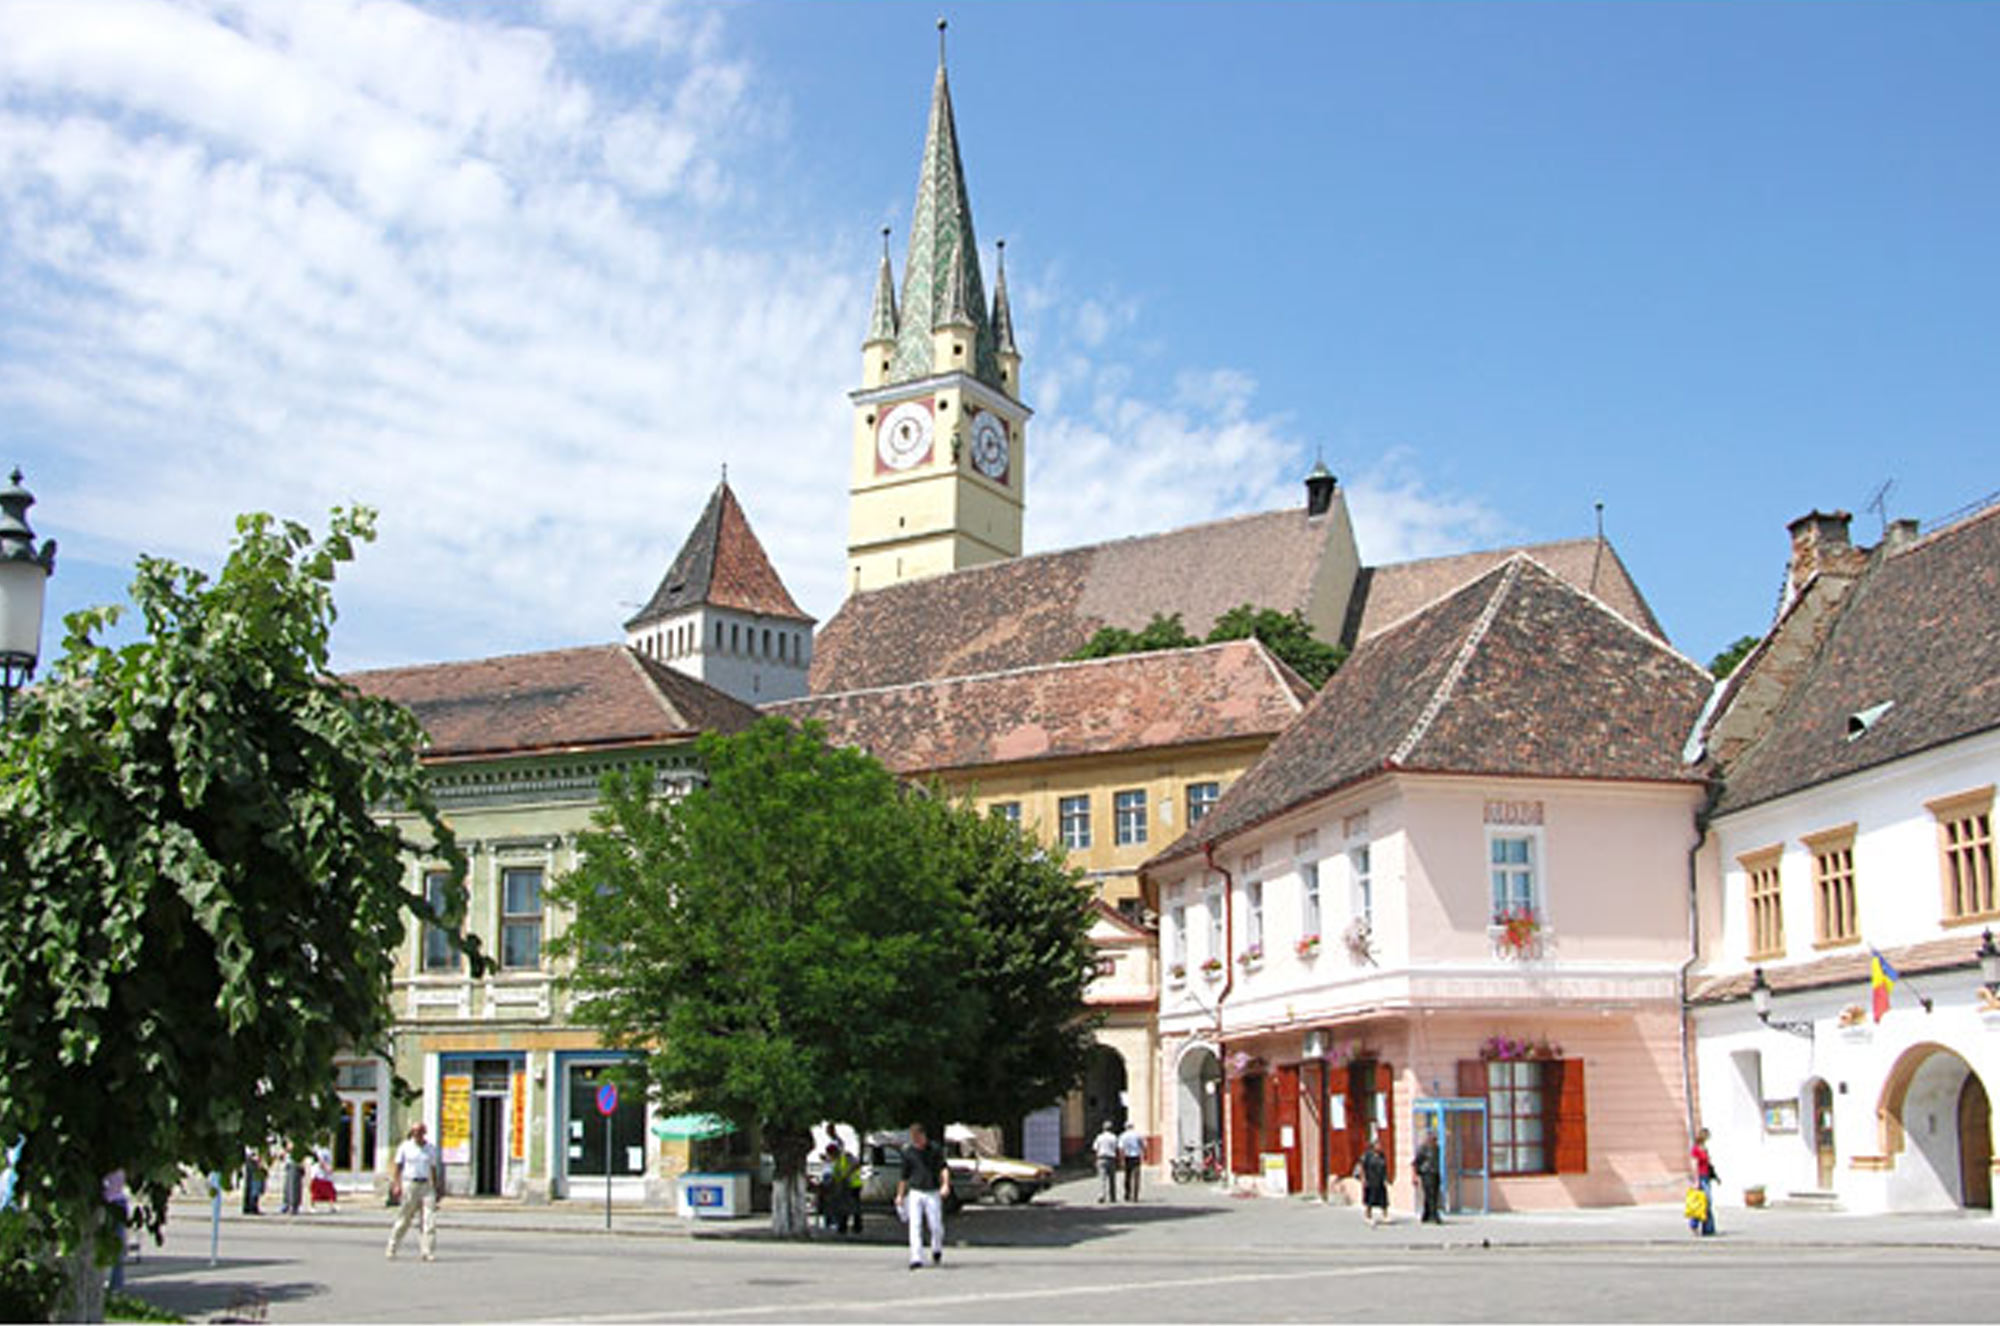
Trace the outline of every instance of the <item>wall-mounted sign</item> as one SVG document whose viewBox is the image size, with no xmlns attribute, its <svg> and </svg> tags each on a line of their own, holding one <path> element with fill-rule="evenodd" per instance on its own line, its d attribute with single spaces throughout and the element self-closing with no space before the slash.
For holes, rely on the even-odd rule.
<svg viewBox="0 0 2000 1326">
<path fill-rule="evenodd" d="M 1767 1133 L 1798 1133 L 1800 1128 L 1799 1119 L 1799 1105 L 1796 1099 L 1768 1100 L 1763 1103 L 1764 1119 L 1764 1128 Z"/>
<path fill-rule="evenodd" d="M 472 1076 L 468 1073 L 443 1075 L 440 1086 L 439 1142 L 443 1159 L 448 1163 L 467 1163 L 470 1159 Z"/>
</svg>

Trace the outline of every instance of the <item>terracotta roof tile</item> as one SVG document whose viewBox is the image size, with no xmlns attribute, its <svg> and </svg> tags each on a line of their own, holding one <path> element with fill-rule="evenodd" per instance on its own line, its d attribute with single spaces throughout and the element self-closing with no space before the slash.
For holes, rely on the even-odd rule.
<svg viewBox="0 0 2000 1326">
<path fill-rule="evenodd" d="M 1666 636 L 1611 544 L 1590 538 L 1488 550 L 1367 567 L 1350 606 L 1348 640 L 1362 640 L 1411 615 L 1492 570 L 1517 553 L 1526 553 L 1573 587 L 1592 594 L 1650 634 L 1662 639 Z"/>
<path fill-rule="evenodd" d="M 1766 980 L 1776 994 L 1868 981 L 1871 974 L 1871 953 L 1865 945 L 1833 956 L 1764 968 Z M 1902 977 L 1958 968 L 1977 968 L 1976 936 L 1961 934 L 1880 950 Z M 1694 979 L 1689 986 L 1688 1002 L 1697 1004 L 1716 1003 L 1748 998 L 1753 979 L 1750 971 Z"/>
<path fill-rule="evenodd" d="M 1283 611 L 1304 610 L 1327 548 L 1328 521 L 1307 518 L 1303 507 L 1221 520 L 1148 536 L 1012 559 L 852 595 L 816 637 L 810 684 L 816 695 L 1055 663 L 1079 650 L 1102 626 L 1142 629 L 1156 614 L 1179 613 L 1189 632 L 1204 636 L 1219 615 L 1246 602 Z"/>
<path fill-rule="evenodd" d="M 412 710 L 430 738 L 425 754 L 427 759 L 449 759 L 687 739 L 703 731 L 738 731 L 756 720 L 758 711 L 618 644 L 347 674 L 345 680 L 364 693 L 392 700 Z"/>
<path fill-rule="evenodd" d="M 1115 751 L 1138 751 L 1276 734 L 1299 714 L 1310 691 L 1256 641 L 1237 641 L 1199 648 L 1053 665 L 825 695 L 768 706 L 765 712 L 826 723 L 831 741 L 868 750 L 900 774 L 935 772 Z"/>
<path fill-rule="evenodd" d="M 800 610 L 779 577 L 726 480 L 718 485 L 694 528 L 645 607 L 626 624 L 629 630 L 696 605 L 714 606 L 752 614 L 809 622 L 814 620 Z"/>
<path fill-rule="evenodd" d="M 1779 706 L 1765 735 L 1724 770 L 1725 790 L 1717 813 L 1732 811 L 2000 726 L 2000 507 L 1994 507 L 1897 549 L 1878 551 L 1859 581 L 1848 593 L 1816 656 Z M 1849 740 L 1849 717 L 1886 702 L 1892 705 L 1862 735 Z"/>
<path fill-rule="evenodd" d="M 1226 793 L 1195 831 L 1163 851 L 1151 864 L 1165 863 L 1373 773 L 1390 770 L 1659 781 L 1692 781 L 1678 756 L 1710 689 L 1705 671 L 1524 554 L 1517 554 L 1426 610 L 1364 641 L 1300 717 Z"/>
</svg>

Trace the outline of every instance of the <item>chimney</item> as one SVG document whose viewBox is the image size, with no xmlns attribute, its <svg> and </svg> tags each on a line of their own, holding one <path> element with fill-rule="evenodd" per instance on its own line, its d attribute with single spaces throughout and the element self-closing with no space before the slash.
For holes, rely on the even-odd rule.
<svg viewBox="0 0 2000 1326">
<path fill-rule="evenodd" d="M 1305 481 L 1307 493 L 1307 514 L 1310 519 L 1324 516 L 1329 511 L 1338 486 L 1336 477 L 1327 469 L 1323 461 L 1317 462 Z"/>
<path fill-rule="evenodd" d="M 1827 574 L 1851 577 L 1860 574 L 1864 555 L 1852 546 L 1849 536 L 1851 514 L 1845 511 L 1826 513 L 1815 510 L 1789 523 L 1792 547 L 1788 573 L 1788 599 L 1797 595 L 1816 575 Z"/>
<path fill-rule="evenodd" d="M 1916 541 L 1919 535 L 1920 524 L 1916 519 L 1902 518 L 1888 523 L 1881 546 L 1885 551 L 1895 552 Z"/>
</svg>

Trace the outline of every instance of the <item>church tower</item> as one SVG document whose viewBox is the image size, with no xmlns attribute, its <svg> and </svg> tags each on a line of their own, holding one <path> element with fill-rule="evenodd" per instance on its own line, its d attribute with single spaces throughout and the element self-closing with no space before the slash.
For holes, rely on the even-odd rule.
<svg viewBox="0 0 2000 1326">
<path fill-rule="evenodd" d="M 1020 366 L 1005 286 L 1004 243 L 998 253 L 992 304 L 986 300 L 948 87 L 941 22 L 939 56 L 899 301 L 886 233 L 868 334 L 863 346 L 863 386 L 850 395 L 855 409 L 847 588 L 865 590 L 1020 555 L 1026 471 L 1025 425 L 1032 412 L 1021 402 Z"/>
</svg>

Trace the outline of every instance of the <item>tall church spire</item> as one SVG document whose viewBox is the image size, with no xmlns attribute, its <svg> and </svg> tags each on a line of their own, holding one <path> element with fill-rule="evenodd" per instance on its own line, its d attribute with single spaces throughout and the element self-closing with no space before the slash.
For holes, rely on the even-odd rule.
<svg viewBox="0 0 2000 1326">
<path fill-rule="evenodd" d="M 887 382 L 919 380 L 938 371 L 932 331 L 955 322 L 969 322 L 974 330 L 973 377 L 996 387 L 1003 385 L 992 324 L 988 316 L 969 201 L 956 134 L 943 49 L 940 23 L 940 51 L 912 221 L 900 306 L 897 342 Z"/>
</svg>

